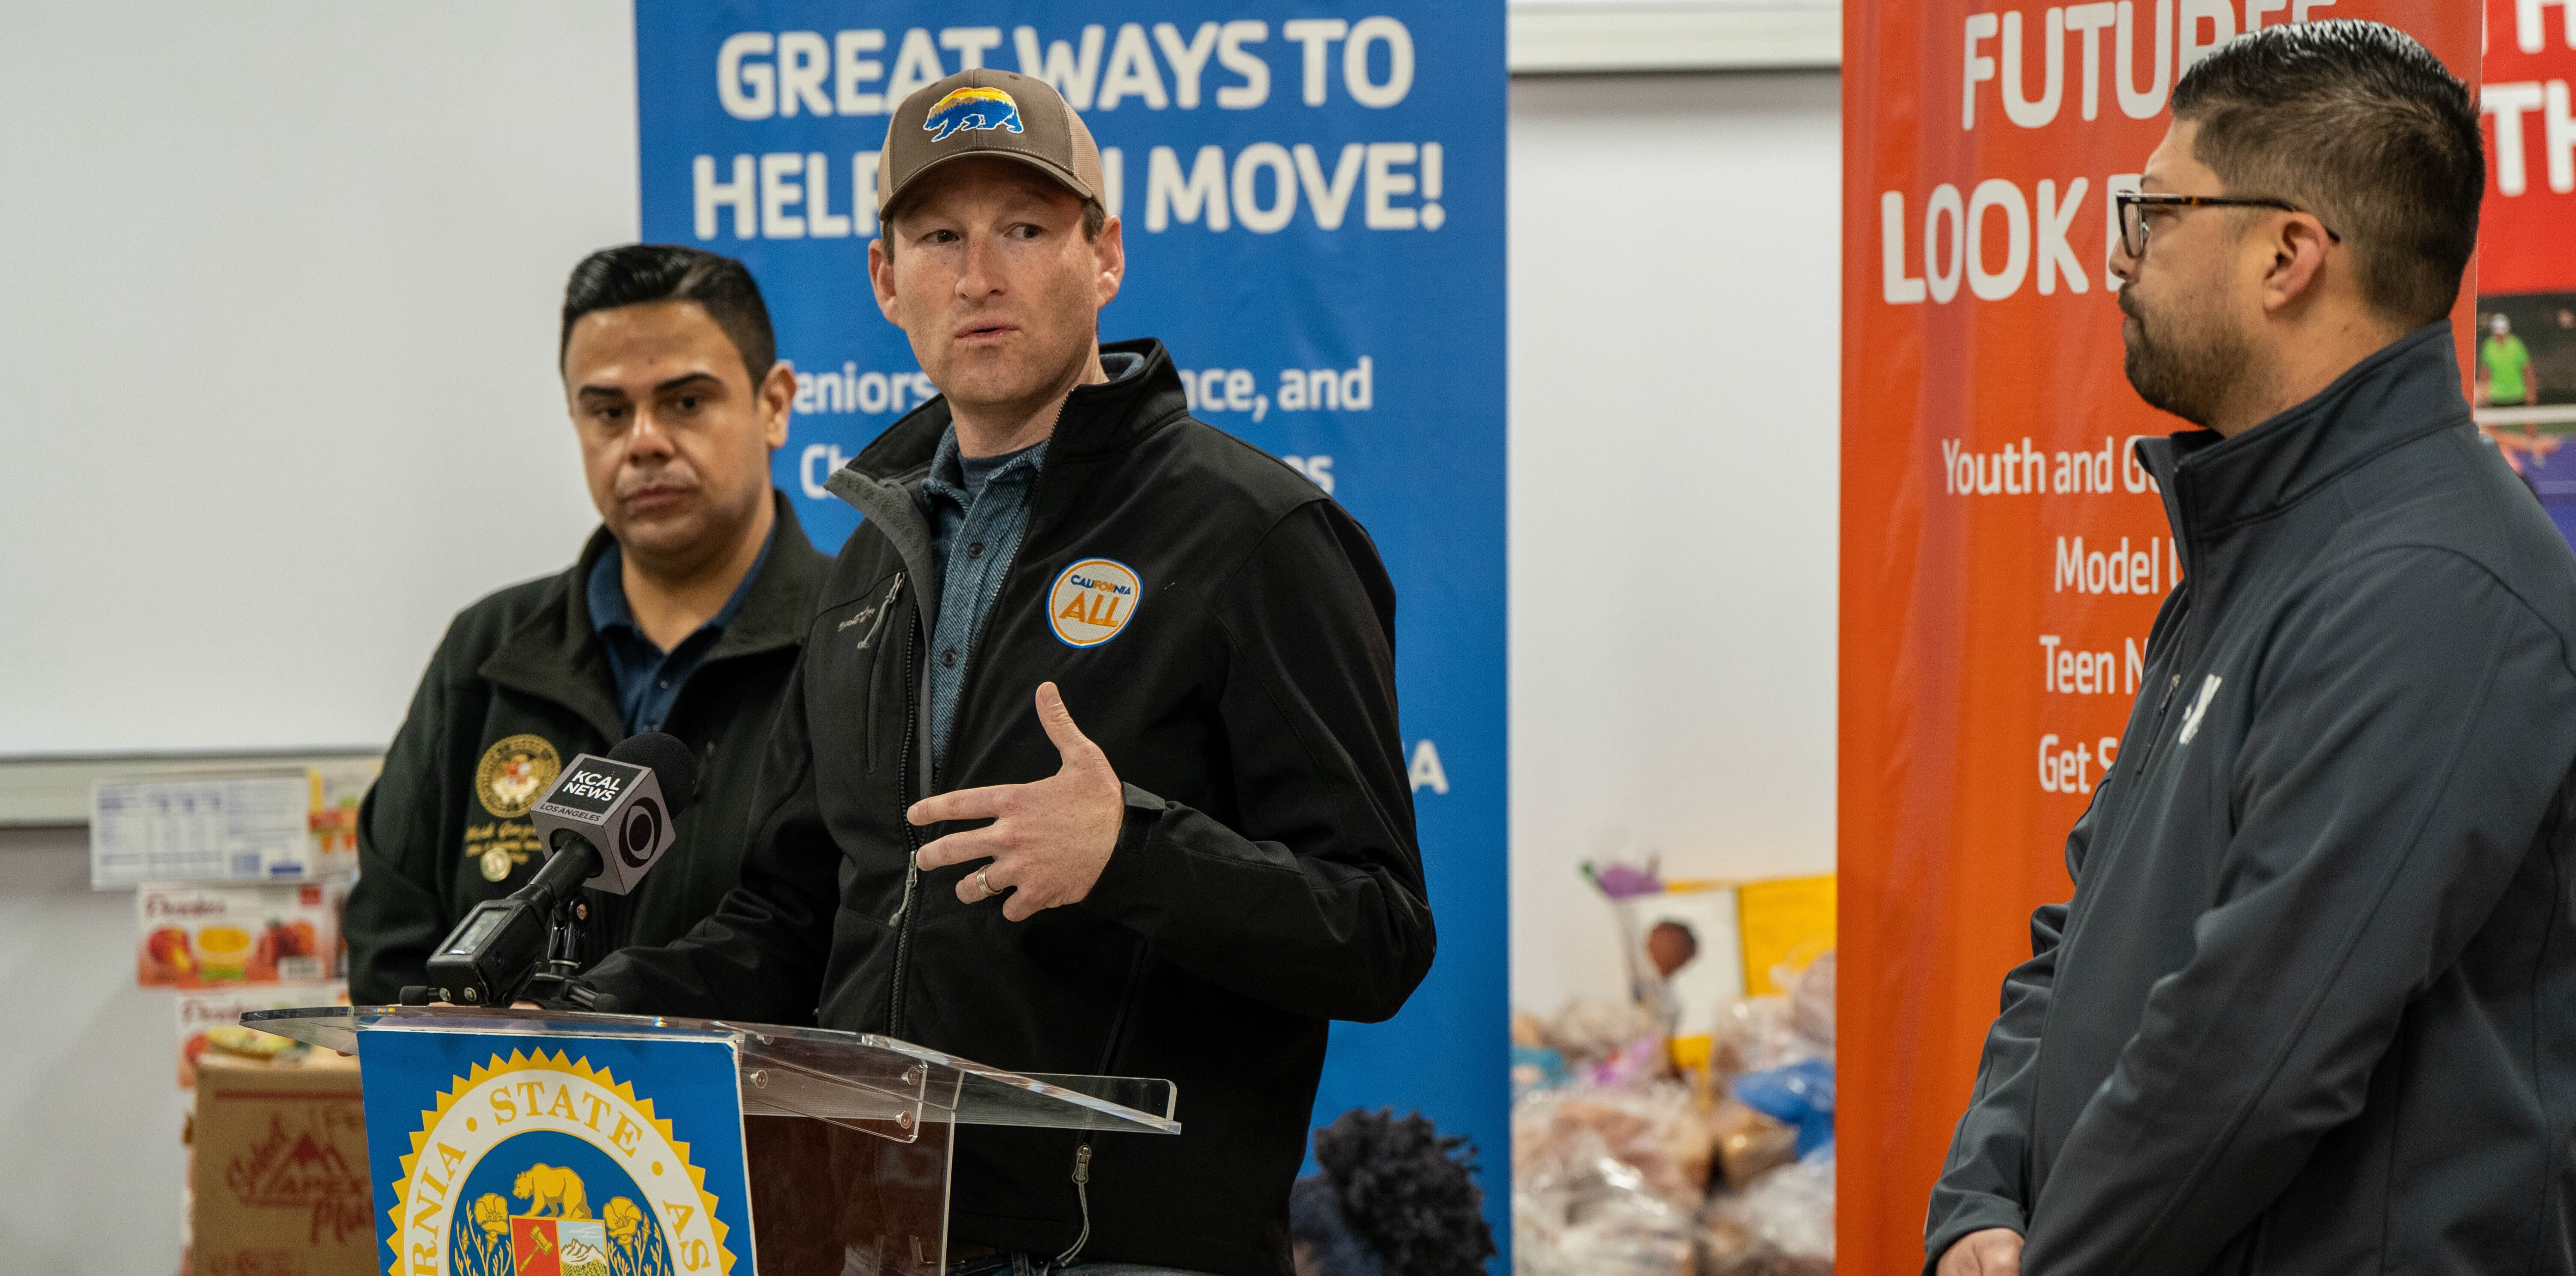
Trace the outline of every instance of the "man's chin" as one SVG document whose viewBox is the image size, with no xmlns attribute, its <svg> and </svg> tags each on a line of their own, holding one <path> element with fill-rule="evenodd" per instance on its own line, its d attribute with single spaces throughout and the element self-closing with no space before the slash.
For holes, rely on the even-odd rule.
<svg viewBox="0 0 2576 1276">
<path fill-rule="evenodd" d="M 698 502 L 692 501 L 637 512 L 626 512 L 611 530 L 621 546 L 632 552 L 649 557 L 684 555 L 707 533 L 707 520 Z"/>
<path fill-rule="evenodd" d="M 1021 407 L 1039 399 L 1049 387 L 1047 382 L 1027 375 L 1024 367 L 984 369 L 952 369 L 949 381 L 939 388 L 952 404 L 975 408 L 1008 409 Z"/>
</svg>

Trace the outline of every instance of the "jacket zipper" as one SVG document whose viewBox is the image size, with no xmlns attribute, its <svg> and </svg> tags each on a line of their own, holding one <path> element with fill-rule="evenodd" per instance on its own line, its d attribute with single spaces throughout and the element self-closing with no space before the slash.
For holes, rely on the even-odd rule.
<svg viewBox="0 0 2576 1276">
<path fill-rule="evenodd" d="M 2181 596 L 2181 605 L 2166 632 L 2166 648 L 2175 658 L 2177 670 L 2170 675 L 2145 742 L 2134 763 L 2124 755 L 2117 764 L 2122 775 L 2129 777 L 2124 786 L 2134 791 L 2143 780 L 2143 771 L 2152 759 L 2173 699 L 2183 679 L 2179 667 L 2184 661 L 2181 649 L 2189 622 L 2192 598 L 2186 593 Z M 2123 842 L 2139 814 L 2135 802 L 2129 802 L 2119 810 L 2105 813 L 2106 826 L 2103 837 L 2095 839 L 2093 846 L 2107 846 Z M 2067 923 L 2068 934 L 2090 913 L 2089 905 L 2083 916 L 2070 914 Z M 2150 633 L 2148 657 L 2152 664 L 2158 651 L 2155 635 Z M 2119 822 L 2116 828 L 2107 827 L 2108 820 L 2115 816 Z M 2097 791 L 2094 801 L 2098 803 L 2102 795 Z M 2107 772 L 2103 784 L 2110 783 Z"/>
<path fill-rule="evenodd" d="M 984 614 L 968 642 L 966 674 L 961 677 L 958 689 L 958 706 L 964 706 L 967 685 L 963 679 L 976 674 L 983 637 L 990 630 L 993 609 L 1022 558 L 1035 530 L 1034 519 L 1049 469 L 1042 463 L 1026 497 L 1030 519 L 1024 523 L 1010 555 L 985 602 Z M 1054 1259 L 1055 1266 L 1070 1265 L 1087 1243 L 1092 1229 L 1088 1204 L 1088 1187 L 1093 1149 L 1087 1136 L 1075 1150 L 1071 1179 L 1076 1188 L 1081 1220 L 1081 1230 L 1070 1246 Z M 1141 941 L 1131 962 L 1127 993 L 1113 1022 L 1108 1051 L 1113 1056 L 1127 1016 L 1127 1011 L 1145 950 Z M 900 1006 L 901 981 L 909 937 L 909 917 L 899 936 L 897 966 L 897 1006 Z M 1047 436 L 1055 440 L 1071 401 L 1068 393 Z M 934 787 L 942 763 L 930 763 Z M 907 835 L 917 838 L 917 829 L 906 820 Z M 917 845 L 914 852 L 917 865 Z"/>
<path fill-rule="evenodd" d="M 2182 674 L 2179 667 L 2169 677 L 2168 686 L 2160 698 L 2154 721 L 2138 761 L 2140 770 L 2152 759 L 2172 702 L 2182 680 Z M 2190 621 L 2191 598 L 2186 594 L 2176 616 L 2169 639 L 2169 644 L 2178 666 L 2182 663 L 2183 654 L 2180 649 Z"/>
<path fill-rule="evenodd" d="M 1034 528 L 1030 522 L 1024 522 L 1011 554 L 986 600 L 984 616 L 978 621 L 977 629 L 969 638 L 965 675 L 961 675 L 958 690 L 958 705 L 964 706 L 967 687 L 964 678 L 975 676 L 983 636 L 990 628 L 992 610 L 1022 558 Z M 1031 483 L 1026 502 L 1032 521 L 1039 504 L 1039 496 L 1047 475 L 1047 468 L 1042 462 L 1037 476 Z M 1059 406 L 1058 415 L 1047 436 L 1050 441 L 1055 438 L 1070 402 L 1070 394 Z M 934 783 L 938 777 L 939 764 L 933 764 Z M 951 726 L 953 731 L 956 719 L 952 715 Z"/>
<path fill-rule="evenodd" d="M 1087 1190 L 1093 1153 L 1091 1142 L 1086 1137 L 1076 1149 L 1071 1180 L 1076 1187 L 1081 1220 L 1081 1230 L 1071 1245 L 1053 1260 L 1057 1268 L 1071 1265 L 1087 1243 L 1091 1232 Z"/>
<path fill-rule="evenodd" d="M 867 650 L 884 629 L 893 606 L 904 583 L 903 573 L 897 572 L 892 580 L 888 593 L 881 602 L 875 622 L 857 645 L 856 650 Z"/>
<path fill-rule="evenodd" d="M 873 625 L 856 645 L 855 650 L 867 651 L 888 626 L 890 616 L 904 583 L 904 574 L 899 571 L 894 576 L 888 591 L 877 607 Z M 871 773 L 878 767 L 881 756 L 880 715 L 875 712 L 876 706 L 871 703 L 868 707 L 866 729 L 866 761 Z M 899 907 L 897 914 L 889 920 L 890 925 L 902 915 Z M 898 786 L 904 782 L 899 774 Z"/>
<path fill-rule="evenodd" d="M 1141 983 L 1141 973 L 1150 949 L 1149 942 L 1138 940 L 1133 951 L 1119 1006 L 1095 1074 L 1109 1076 Z M 1071 1265 L 1088 1242 L 1091 1226 L 1088 1204 L 1088 1187 L 1093 1150 L 1090 1138 L 1085 1136 L 1076 1148 L 1071 1178 L 1076 1187 L 1081 1226 L 1078 1236 L 1054 1261 L 1059 1265 Z"/>
<path fill-rule="evenodd" d="M 921 848 L 920 830 L 900 811 L 897 816 L 905 831 L 906 863 L 903 899 L 893 920 L 897 930 L 897 947 L 892 979 L 887 1034 L 899 1040 L 903 1037 L 902 1016 L 913 916 L 911 908 L 919 878 L 918 853 Z M 917 657 L 926 661 L 926 640 L 920 635 L 921 625 L 914 625 L 905 659 L 905 723 L 899 758 L 898 789 L 906 793 L 905 812 L 911 803 L 910 756 L 918 725 Z M 917 606 L 916 619 L 922 614 Z"/>
<path fill-rule="evenodd" d="M 2139 762 L 2141 768 L 2152 759 L 2155 746 L 2161 737 L 2161 731 L 2173 698 L 2180 685 L 2182 675 L 2178 672 L 2170 675 L 2168 687 L 2160 698 L 2154 723 Z"/>
<path fill-rule="evenodd" d="M 1120 1002 L 1099 1064 L 1095 1071 L 1096 1075 L 1110 1075 L 1117 1051 L 1122 1042 L 1124 1030 L 1136 998 L 1142 972 L 1150 947 L 1148 941 L 1138 940 L 1133 951 Z"/>
</svg>

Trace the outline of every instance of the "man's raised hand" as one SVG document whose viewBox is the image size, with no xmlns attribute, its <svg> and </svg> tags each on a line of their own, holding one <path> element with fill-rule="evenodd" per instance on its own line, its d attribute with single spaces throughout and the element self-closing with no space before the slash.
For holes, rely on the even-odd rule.
<svg viewBox="0 0 2576 1276">
<path fill-rule="evenodd" d="M 961 790 L 926 798 L 912 806 L 906 816 L 916 826 L 959 820 L 992 819 L 992 824 L 938 838 L 918 851 L 917 862 L 923 871 L 989 859 L 989 863 L 960 882 L 957 894 L 968 905 L 1002 893 L 1005 918 L 1019 922 L 1045 909 L 1075 903 L 1087 897 L 1113 852 L 1124 818 L 1124 789 L 1102 750 L 1078 729 L 1053 682 L 1038 687 L 1035 700 L 1037 716 L 1063 761 L 1056 775 L 1036 782 Z"/>
</svg>

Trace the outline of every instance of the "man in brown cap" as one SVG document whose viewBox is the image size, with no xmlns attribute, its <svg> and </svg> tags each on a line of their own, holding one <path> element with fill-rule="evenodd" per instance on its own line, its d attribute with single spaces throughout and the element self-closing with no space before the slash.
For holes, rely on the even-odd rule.
<svg viewBox="0 0 2576 1276">
<path fill-rule="evenodd" d="M 1364 529 L 1302 474 L 1190 417 L 1179 376 L 1159 341 L 1098 342 L 1097 320 L 1125 273 L 1120 225 L 1103 207 L 1100 156 L 1085 125 L 1043 81 L 977 69 L 917 91 L 895 112 L 881 157 L 880 238 L 869 250 L 874 295 L 943 394 L 893 425 L 827 485 L 867 515 L 837 560 L 766 758 L 742 883 L 713 917 L 670 947 L 622 951 L 585 979 L 618 1010 L 800 1022 L 886 1034 L 1017 1071 L 1162 1077 L 1176 1083 L 1183 1134 L 1173 1139 L 966 1126 L 956 1133 L 949 1272 L 1287 1275 L 1289 1189 L 1301 1162 L 1330 1019 L 1388 1019 L 1428 971 L 1435 946 L 1396 723 L 1392 586 Z M 852 1270 L 880 1271 L 878 1254 L 851 1254 Z"/>
</svg>

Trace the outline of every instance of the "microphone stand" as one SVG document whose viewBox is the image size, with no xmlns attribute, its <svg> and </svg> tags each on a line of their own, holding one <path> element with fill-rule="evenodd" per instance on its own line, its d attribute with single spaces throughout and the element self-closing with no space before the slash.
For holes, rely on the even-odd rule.
<svg viewBox="0 0 2576 1276">
<path fill-rule="evenodd" d="M 595 847 L 574 833 L 558 831 L 553 852 L 528 885 L 502 899 L 485 901 L 470 911 L 428 961 L 429 986 L 418 991 L 423 1001 L 443 1000 L 502 1008 L 525 998 L 555 1009 L 590 1010 L 601 1005 L 601 995 L 576 983 L 590 913 L 581 884 L 598 870 L 601 859 Z M 412 1002 L 414 990 L 404 989 L 406 1003 Z"/>
<path fill-rule="evenodd" d="M 583 966 L 581 959 L 590 914 L 586 898 L 577 892 L 559 901 L 551 916 L 546 956 L 529 978 L 520 995 L 549 1008 L 589 1009 L 594 993 L 573 982 Z"/>
</svg>

